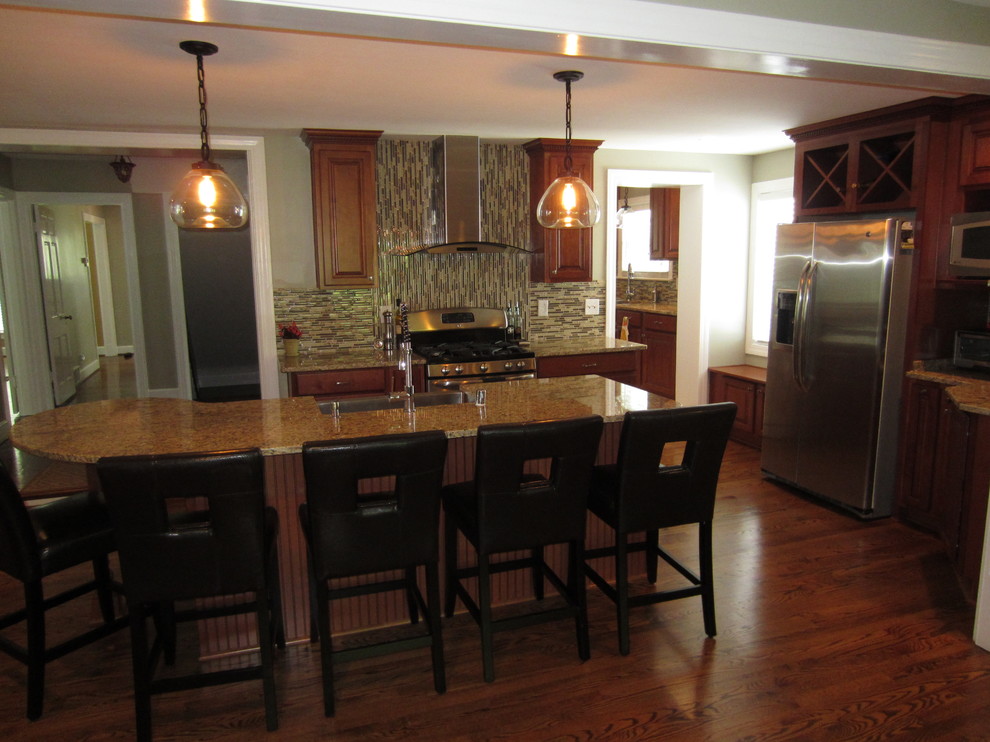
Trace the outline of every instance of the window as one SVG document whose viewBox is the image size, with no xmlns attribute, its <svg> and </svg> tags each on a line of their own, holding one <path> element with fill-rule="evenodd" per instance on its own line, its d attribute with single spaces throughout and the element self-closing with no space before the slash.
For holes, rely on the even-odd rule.
<svg viewBox="0 0 990 742">
<path fill-rule="evenodd" d="M 777 224 L 792 222 L 794 213 L 793 192 L 793 177 L 752 184 L 750 250 L 746 353 L 766 356 L 769 342 L 772 307 L 773 266 Z"/>
<path fill-rule="evenodd" d="M 648 191 L 646 196 L 631 196 L 622 203 L 628 203 L 628 209 L 622 213 L 617 236 L 617 277 L 627 278 L 628 266 L 632 264 L 633 278 L 639 279 L 672 280 L 671 260 L 650 260 L 651 212 L 649 202 L 648 189 L 641 189 Z"/>
</svg>

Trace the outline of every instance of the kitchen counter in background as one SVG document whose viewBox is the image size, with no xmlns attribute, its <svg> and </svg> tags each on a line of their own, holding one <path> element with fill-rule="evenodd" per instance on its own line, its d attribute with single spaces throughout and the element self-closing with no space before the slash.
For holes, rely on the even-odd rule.
<svg viewBox="0 0 990 742">
<path fill-rule="evenodd" d="M 915 361 L 913 369 L 906 374 L 910 378 L 945 385 L 948 396 L 961 411 L 983 415 L 990 415 L 990 374 L 977 371 L 955 368 L 950 360 L 936 360 L 932 361 Z"/>
<path fill-rule="evenodd" d="M 636 311 L 655 314 L 661 314 L 673 316 L 677 316 L 677 305 L 673 303 L 635 302 L 619 302 L 615 308 L 619 310 Z"/>
<path fill-rule="evenodd" d="M 281 355 L 279 359 L 279 370 L 283 373 L 300 373 L 316 371 L 335 371 L 368 368 L 396 367 L 400 356 L 396 351 L 387 352 L 369 347 L 365 349 L 346 349 L 306 353 L 302 353 L 297 356 L 289 356 Z M 425 362 L 414 354 L 413 359 L 414 365 L 420 365 Z"/>
<path fill-rule="evenodd" d="M 535 341 L 529 344 L 529 348 L 535 352 L 537 358 L 576 355 L 625 352 L 642 350 L 647 347 L 640 343 L 605 337 L 581 337 L 570 340 L 559 340 Z"/>
</svg>

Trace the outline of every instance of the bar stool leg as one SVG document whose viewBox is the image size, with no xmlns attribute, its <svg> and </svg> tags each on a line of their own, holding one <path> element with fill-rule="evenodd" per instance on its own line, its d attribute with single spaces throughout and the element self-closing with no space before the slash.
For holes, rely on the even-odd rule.
<svg viewBox="0 0 990 742">
<path fill-rule="evenodd" d="M 703 610 L 703 618 L 706 635 L 713 638 L 716 634 L 716 626 L 713 581 L 712 542 L 712 522 L 704 522 L 699 524 L 699 556 L 702 606 Z"/>
<path fill-rule="evenodd" d="M 419 617 L 419 611 L 415 595 L 416 589 L 416 567 L 407 567 L 405 570 L 405 576 L 406 586 L 405 590 L 407 603 L 407 608 L 410 620 L 410 623 L 414 624 L 418 623 Z"/>
<path fill-rule="evenodd" d="M 46 635 L 43 590 L 40 580 L 24 582 L 27 637 L 27 663 L 28 673 L 27 718 L 34 721 L 42 715 L 45 677 L 45 657 Z"/>
<path fill-rule="evenodd" d="M 321 657 L 321 666 L 323 682 L 324 712 L 326 717 L 331 717 L 335 714 L 332 650 L 329 601 L 328 589 L 325 582 L 319 581 L 316 586 L 314 597 L 317 603 L 317 619 Z"/>
<path fill-rule="evenodd" d="M 437 561 L 426 563 L 426 576 L 428 621 L 431 635 L 431 651 L 435 691 L 440 694 L 445 693 L 446 689 L 445 664 L 440 605 L 439 574 Z"/>
<path fill-rule="evenodd" d="M 650 584 L 655 584 L 657 579 L 658 552 L 659 540 L 659 530 L 653 530 L 645 533 L 645 540 L 646 546 L 645 550 L 646 568 L 646 573 L 647 579 Z"/>
<path fill-rule="evenodd" d="M 93 561 L 94 576 L 97 584 L 97 590 L 98 600 L 102 616 L 105 623 L 110 623 L 114 621 L 115 617 L 115 613 L 113 603 L 113 593 L 111 587 L 112 582 L 108 559 L 105 554 Z"/>
<path fill-rule="evenodd" d="M 542 546 L 531 549 L 531 559 L 533 563 L 531 573 L 533 592 L 536 600 L 544 600 L 544 578 L 542 565 L 544 558 L 544 550 Z"/>
<path fill-rule="evenodd" d="M 484 680 L 489 683 L 494 681 L 493 636 L 494 635 L 491 612 L 491 592 L 489 562 L 487 555 L 478 554 L 478 589 L 481 637 L 483 660 Z"/>
<path fill-rule="evenodd" d="M 568 547 L 569 562 L 568 569 L 568 575 L 569 591 L 576 606 L 577 610 L 575 618 L 579 658 L 583 661 L 590 659 L 590 642 L 587 612 L 587 596 L 583 568 L 583 545 L 581 541 L 570 541 Z"/>
<path fill-rule="evenodd" d="M 134 682 L 135 719 L 136 723 L 136 739 L 140 742 L 150 742 L 152 735 L 150 675 L 152 670 L 149 663 L 146 621 L 146 612 L 143 605 L 128 603 L 132 651 L 132 667 Z"/>
<path fill-rule="evenodd" d="M 274 674 L 274 654 L 272 641 L 273 631 L 269 598 L 265 591 L 260 591 L 256 597 L 257 605 L 256 615 L 257 619 L 259 644 L 262 668 L 263 692 L 265 705 L 266 727 L 269 732 L 274 731 L 278 728 L 278 716 Z"/>
<path fill-rule="evenodd" d="M 624 656 L 629 654 L 630 650 L 629 621 L 629 593 L 627 535 L 616 532 L 615 551 L 615 568 L 616 576 L 615 580 L 617 621 L 620 654 Z"/>
</svg>

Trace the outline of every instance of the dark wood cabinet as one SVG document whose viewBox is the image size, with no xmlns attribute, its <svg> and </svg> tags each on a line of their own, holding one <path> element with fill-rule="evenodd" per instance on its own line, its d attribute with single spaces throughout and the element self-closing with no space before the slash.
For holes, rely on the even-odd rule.
<svg viewBox="0 0 990 742">
<path fill-rule="evenodd" d="M 961 125 L 960 152 L 960 162 L 959 185 L 964 187 L 971 186 L 983 186 L 990 185 L 990 112 L 971 116 Z"/>
<path fill-rule="evenodd" d="M 628 319 L 628 327 L 629 335 L 628 340 L 634 342 L 642 342 L 642 312 L 635 311 L 616 309 L 616 321 L 615 336 L 620 339 L 623 321 Z"/>
<path fill-rule="evenodd" d="M 302 137 L 311 151 L 311 162 L 317 283 L 317 288 L 375 287 L 377 278 L 376 145 L 382 131 L 364 131 L 305 129 Z"/>
<path fill-rule="evenodd" d="M 919 155 L 925 151 L 926 124 L 922 118 L 910 121 L 827 137 L 816 137 L 807 141 L 799 141 L 796 146 L 795 200 L 797 213 L 804 216 L 884 211 L 916 207 L 917 188 L 922 170 L 919 164 Z"/>
<path fill-rule="evenodd" d="M 641 382 L 643 388 L 671 399 L 675 398 L 676 366 L 676 332 L 677 320 L 676 316 L 647 313 L 643 313 L 641 342 L 646 344 L 647 348 L 644 352 Z"/>
<path fill-rule="evenodd" d="M 655 187 L 650 189 L 651 228 L 650 253 L 651 260 L 669 260 L 678 259 L 679 235 L 680 199 L 680 188 L 665 188 Z"/>
<path fill-rule="evenodd" d="M 960 577 L 962 586 L 970 598 L 975 597 L 976 581 L 980 570 L 990 477 L 990 417 L 966 413 L 958 408 L 940 384 L 910 379 L 906 391 L 904 446 L 901 455 L 898 514 L 901 518 L 936 534 L 943 541 Z"/>
<path fill-rule="evenodd" d="M 617 381 L 635 386 L 639 384 L 640 372 L 640 356 L 642 351 L 629 351 L 575 355 L 539 357 L 537 361 L 537 375 L 542 378 L 596 374 Z"/>
<path fill-rule="evenodd" d="M 321 399 L 327 398 L 384 394 L 390 391 L 402 391 L 404 383 L 402 373 L 392 366 L 326 371 L 297 372 L 289 374 L 289 396 L 314 396 Z M 422 391 L 425 387 L 425 371 L 423 365 L 413 365 L 413 382 L 415 390 Z"/>
<path fill-rule="evenodd" d="M 763 409 L 767 369 L 746 365 L 709 368 L 709 402 L 731 401 L 737 404 L 737 412 L 730 436 L 733 440 L 757 448 L 761 448 L 763 423 Z"/>
<path fill-rule="evenodd" d="M 529 157 L 529 176 L 531 235 L 530 281 L 550 283 L 563 282 L 586 282 L 592 280 L 592 229 L 549 229 L 542 226 L 536 220 L 537 206 L 548 186 L 565 171 L 564 166 L 566 143 L 564 139 L 535 139 L 523 145 Z M 571 155 L 573 171 L 593 188 L 594 154 L 602 140 L 571 140 Z"/>
</svg>

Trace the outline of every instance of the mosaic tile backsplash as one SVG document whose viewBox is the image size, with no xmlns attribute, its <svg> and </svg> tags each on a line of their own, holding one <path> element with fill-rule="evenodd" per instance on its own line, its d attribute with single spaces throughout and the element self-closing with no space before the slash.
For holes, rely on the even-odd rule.
<svg viewBox="0 0 990 742">
<path fill-rule="evenodd" d="M 518 301 L 523 315 L 523 336 L 534 341 L 604 335 L 605 284 L 599 283 L 542 284 L 529 282 L 529 257 L 525 253 L 481 254 L 402 254 L 412 245 L 427 242 L 436 231 L 430 211 L 431 159 L 432 142 L 382 138 L 377 146 L 377 215 L 379 227 L 379 283 L 375 289 L 275 289 L 274 304 L 276 323 L 296 322 L 302 331 L 301 352 L 368 347 L 380 331 L 378 315 L 380 306 L 394 307 L 396 300 L 404 299 L 410 310 L 462 306 L 505 307 Z M 522 146 L 481 143 L 479 153 L 481 166 L 482 238 L 530 249 L 528 229 L 528 161 Z M 603 314 L 585 316 L 584 305 L 586 298 L 599 298 Z M 538 300 L 547 299 L 550 317 L 537 317 Z M 642 282 L 642 301 L 652 297 L 653 282 Z M 676 302 L 676 282 L 660 284 L 673 290 Z"/>
</svg>

